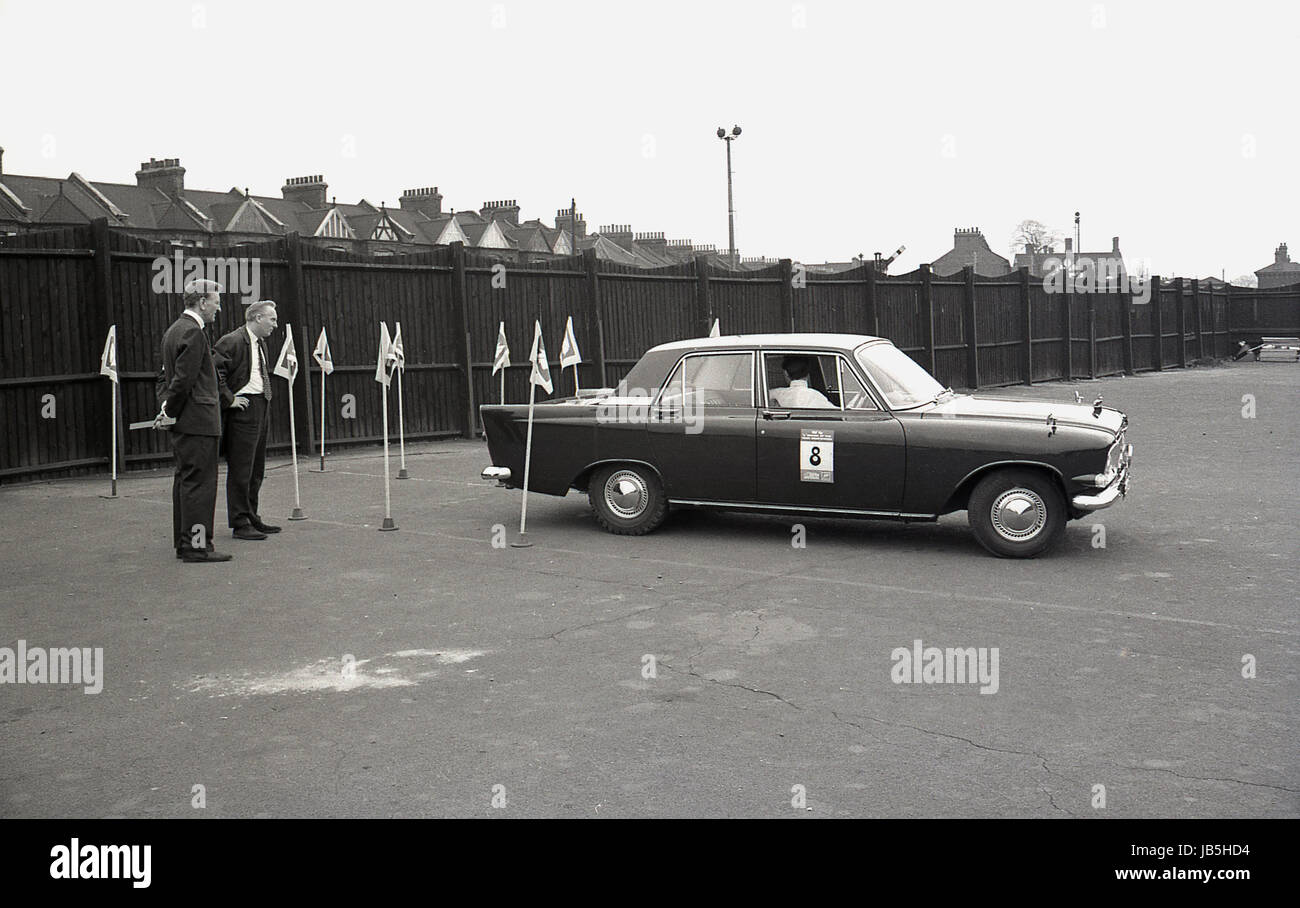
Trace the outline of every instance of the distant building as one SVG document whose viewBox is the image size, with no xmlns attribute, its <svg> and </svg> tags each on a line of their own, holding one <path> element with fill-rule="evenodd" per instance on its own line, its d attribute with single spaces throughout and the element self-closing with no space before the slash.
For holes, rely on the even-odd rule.
<svg viewBox="0 0 1300 908">
<path fill-rule="evenodd" d="M 1281 243 L 1275 251 L 1275 259 L 1273 263 L 1255 271 L 1259 289 L 1288 286 L 1294 284 L 1300 284 L 1300 264 L 1290 260 L 1286 243 Z"/>
<path fill-rule="evenodd" d="M 1014 269 L 1027 267 L 1032 277 L 1041 278 L 1045 276 L 1046 265 L 1050 260 L 1063 265 L 1068 256 L 1081 268 L 1094 267 L 1097 275 L 1112 276 L 1119 287 L 1127 287 L 1127 273 L 1120 247 L 1119 237 L 1113 237 L 1111 250 L 1104 252 L 1073 252 L 1073 238 L 1065 238 L 1065 252 L 1033 252 L 1028 244 L 1024 252 L 1016 254 L 1013 264 Z"/>
<path fill-rule="evenodd" d="M 954 232 L 954 248 L 931 263 L 931 270 L 937 276 L 948 276 L 960 273 L 966 267 L 971 266 L 978 275 L 989 277 L 1003 276 L 1012 270 L 1008 260 L 994 252 L 988 245 L 979 228 L 962 229 L 957 227 Z"/>
<path fill-rule="evenodd" d="M 103 217 L 112 226 L 183 248 L 241 245 L 296 232 L 312 244 L 327 248 L 389 256 L 459 242 L 476 249 L 511 251 L 526 259 L 566 256 L 593 247 L 598 259 L 647 269 L 683 263 L 701 255 L 718 267 L 730 267 L 728 259 L 711 246 L 697 246 L 689 240 L 668 240 L 662 232 L 634 233 L 629 225 L 607 227 L 589 237 L 584 217 L 570 208 L 557 209 L 554 227 L 535 219 L 520 222 L 521 209 L 516 200 L 484 202 L 478 211 L 443 212 L 443 196 L 436 186 L 404 190 L 395 209 L 369 202 L 340 203 L 330 195 L 323 174 L 287 178 L 278 198 L 253 195 L 246 189 L 232 188 L 225 192 L 186 188 L 185 169 L 177 158 L 153 159 L 141 164 L 134 184 L 93 182 L 74 172 L 63 178 L 5 174 L 0 147 L 0 236 L 85 224 Z"/>
</svg>

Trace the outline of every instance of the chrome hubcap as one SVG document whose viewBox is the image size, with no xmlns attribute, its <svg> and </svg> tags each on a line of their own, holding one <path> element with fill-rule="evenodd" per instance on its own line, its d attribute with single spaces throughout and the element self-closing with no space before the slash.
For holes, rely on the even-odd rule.
<svg viewBox="0 0 1300 908">
<path fill-rule="evenodd" d="M 613 513 L 624 518 L 634 518 L 639 516 L 645 511 L 649 501 L 649 494 L 647 486 L 641 476 L 631 471 L 620 471 L 615 473 L 607 480 L 604 491 L 605 502 Z"/>
<path fill-rule="evenodd" d="M 1023 488 L 1014 488 L 1001 493 L 992 505 L 990 517 L 993 527 L 998 534 L 1009 541 L 1019 542 L 1031 539 L 1044 528 L 1047 518 L 1047 509 L 1041 497 L 1031 490 Z"/>
</svg>

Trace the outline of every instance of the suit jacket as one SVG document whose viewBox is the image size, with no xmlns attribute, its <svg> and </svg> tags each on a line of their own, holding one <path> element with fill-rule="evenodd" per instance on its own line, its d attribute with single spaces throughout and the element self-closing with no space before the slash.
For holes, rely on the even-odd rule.
<svg viewBox="0 0 1300 908">
<path fill-rule="evenodd" d="M 166 408 L 167 414 L 177 420 L 171 430 L 186 434 L 219 437 L 221 430 L 219 382 L 206 332 L 191 316 L 183 313 L 165 332 L 162 342 L 162 364 L 156 385 L 158 403 Z"/>
<path fill-rule="evenodd" d="M 246 327 L 241 327 L 222 336 L 215 345 L 215 364 L 220 381 L 221 407 L 223 416 L 232 403 L 239 389 L 243 388 L 250 380 L 252 364 L 251 339 Z M 270 381 L 273 362 L 268 359 L 265 341 L 262 348 L 266 374 L 266 382 Z"/>
</svg>

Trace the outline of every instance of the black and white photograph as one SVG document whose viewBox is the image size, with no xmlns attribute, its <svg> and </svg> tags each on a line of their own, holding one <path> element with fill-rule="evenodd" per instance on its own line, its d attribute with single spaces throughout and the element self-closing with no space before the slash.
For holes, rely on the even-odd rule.
<svg viewBox="0 0 1300 908">
<path fill-rule="evenodd" d="M 990 849 L 984 867 L 1124 887 L 1147 879 L 1201 884 L 1230 899 L 1300 813 L 1300 456 L 1300 130 L 1296 70 L 1300 9 L 1291 3 L 1112 0 L 586 2 L 582 0 L 262 0 L 0 0 L 0 820 L 29 848 L 11 871 L 47 884 L 164 890 L 213 858 L 212 836 L 304 848 L 346 833 L 381 843 L 401 820 L 855 820 L 861 841 L 1013 837 L 1038 857 Z M 874 853 L 884 876 L 921 858 L 899 849 Z"/>
</svg>

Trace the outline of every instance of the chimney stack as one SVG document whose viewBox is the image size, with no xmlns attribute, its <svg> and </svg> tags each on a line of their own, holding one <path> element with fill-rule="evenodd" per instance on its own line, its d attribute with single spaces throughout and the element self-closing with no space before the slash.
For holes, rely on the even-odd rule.
<svg viewBox="0 0 1300 908">
<path fill-rule="evenodd" d="M 519 226 L 519 218 L 520 208 L 515 200 L 503 200 L 505 201 L 484 202 L 479 214 L 487 221 L 503 220 L 515 226 Z"/>
<path fill-rule="evenodd" d="M 1284 242 L 1279 245 L 1275 252 L 1275 264 L 1282 264 L 1290 262 L 1287 244 Z"/>
<path fill-rule="evenodd" d="M 158 160 L 152 157 L 149 162 L 143 162 L 136 173 L 137 185 L 142 188 L 157 188 L 169 197 L 175 198 L 183 194 L 185 169 L 180 166 L 179 159 L 168 159 Z"/>
<path fill-rule="evenodd" d="M 432 218 L 439 217 L 442 213 L 442 197 L 437 186 L 403 190 L 399 203 L 401 210 L 418 212 Z"/>
<path fill-rule="evenodd" d="M 1064 250 L 1067 255 L 1071 254 L 1073 250 L 1073 239 L 1068 237 L 1064 239 Z"/>
<path fill-rule="evenodd" d="M 630 225 L 607 225 L 601 227 L 599 233 L 625 249 L 631 251 L 634 235 Z"/>
<path fill-rule="evenodd" d="M 314 209 L 326 208 L 328 187 L 322 175 L 307 176 L 288 178 L 281 190 L 283 198 L 287 201 L 302 202 Z"/>
<path fill-rule="evenodd" d="M 4 176 L 3 175 L 3 160 L 4 148 L 0 146 L 0 177 Z"/>
<path fill-rule="evenodd" d="M 1119 236 L 1112 237 L 1112 254 L 1118 255 L 1120 251 L 1119 246 Z"/>
<path fill-rule="evenodd" d="M 557 209 L 554 227 L 568 233 L 573 229 L 574 212 L 572 208 Z M 582 213 L 577 213 L 576 236 L 580 239 L 587 236 L 585 219 Z"/>
</svg>

